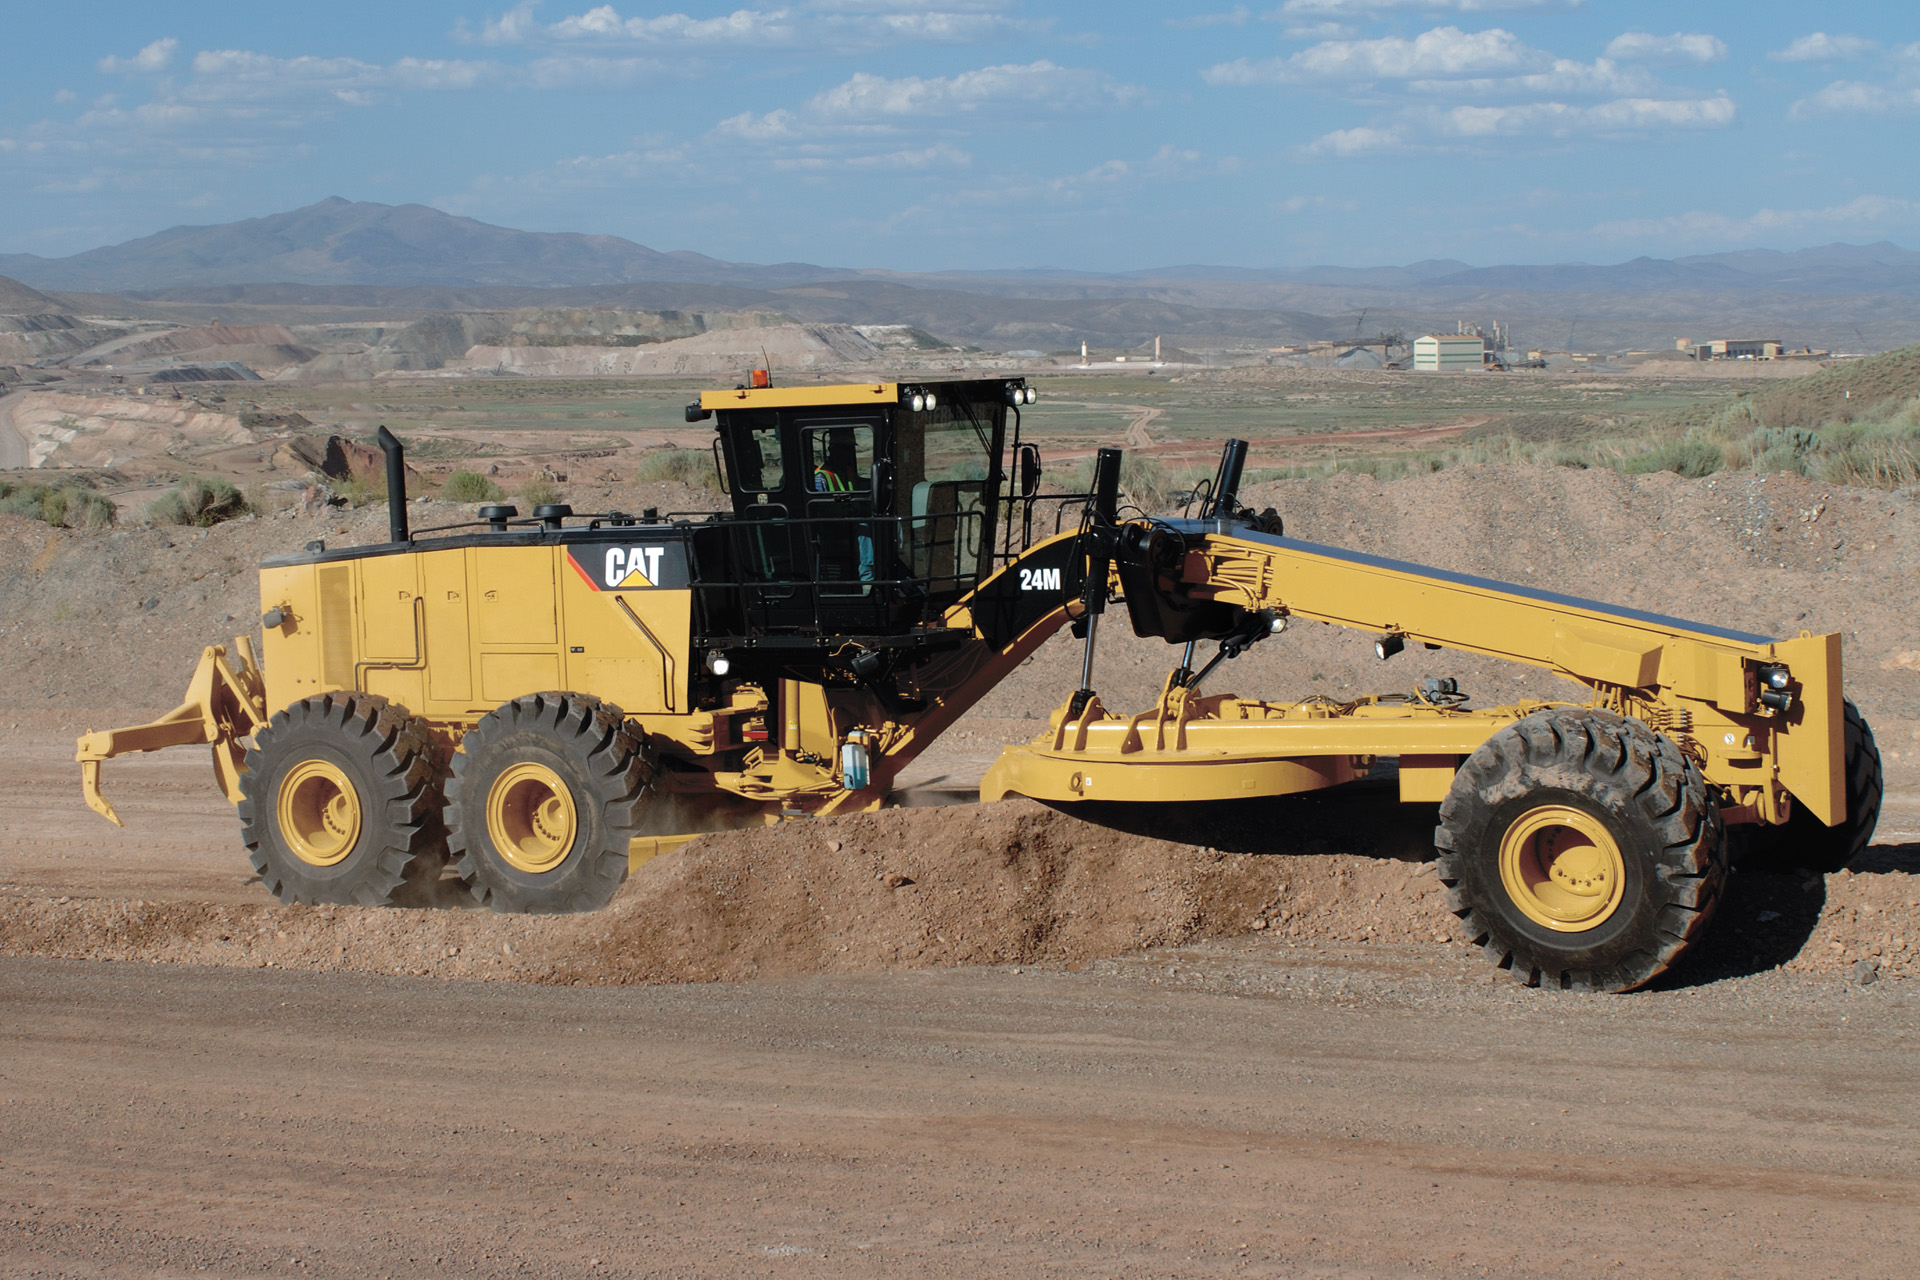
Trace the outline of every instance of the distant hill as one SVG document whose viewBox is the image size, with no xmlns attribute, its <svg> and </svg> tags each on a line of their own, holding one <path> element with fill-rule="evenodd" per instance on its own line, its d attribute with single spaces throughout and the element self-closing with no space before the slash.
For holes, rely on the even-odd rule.
<svg viewBox="0 0 1920 1280">
<path fill-rule="evenodd" d="M 125 293 L 194 285 L 265 283 L 563 287 L 653 281 L 682 281 L 711 284 L 783 285 L 847 274 L 804 264 L 738 265 L 687 252 L 663 253 L 615 236 L 516 231 L 414 204 L 393 206 L 333 198 L 290 212 L 221 225 L 177 227 L 128 242 L 57 259 L 28 255 L 0 255 L 0 271 L 48 290 Z"/>
<path fill-rule="evenodd" d="M 689 252 L 663 252 L 616 236 L 518 231 L 416 205 L 394 206 L 334 198 L 291 212 L 215 226 L 182 227 L 60 259 L 0 254 L 0 315 L 45 312 L 245 324 L 292 323 L 504 307 L 584 306 L 650 310 L 771 309 L 804 321 L 905 325 L 989 349 L 1077 350 L 1081 343 L 1129 349 L 1159 337 L 1193 348 L 1251 349 L 1388 332 L 1451 332 L 1460 322 L 1504 321 L 1529 345 L 1605 350 L 1672 349 L 1673 338 L 1753 333 L 1852 352 L 1920 342 L 1920 254 L 1891 244 L 1831 245 L 1790 252 L 1754 250 L 1615 263 L 1475 266 L 1451 258 L 1375 267 L 1248 268 L 1195 263 L 1113 273 L 1057 269 L 924 273 L 792 263 L 745 265 Z"/>
<path fill-rule="evenodd" d="M 18 281 L 0 275 L 0 314 L 11 315 L 23 315 L 57 313 L 65 309 L 57 301 Z"/>
<path fill-rule="evenodd" d="M 1426 260 L 1401 266 L 1257 268 L 1194 264 L 1109 273 L 1049 269 L 922 274 L 826 267 L 802 263 L 740 264 L 685 251 L 662 252 L 617 236 L 516 231 L 414 204 L 395 206 L 333 198 L 290 212 L 221 225 L 181 227 L 62 258 L 0 254 L 0 273 L 40 290 L 123 294 L 225 285 L 285 285 L 568 288 L 650 283 L 675 283 L 766 290 L 862 278 L 915 287 L 1041 298 L 1151 296 L 1171 301 L 1171 291 L 1295 286 L 1434 293 L 1461 290 L 1515 292 L 1780 291 L 1800 293 L 1920 295 L 1920 254 L 1885 242 L 1862 246 L 1837 244 L 1791 252 L 1759 250 L 1602 264 L 1472 266 L 1456 260 Z"/>
<path fill-rule="evenodd" d="M 1605 292 L 1667 290 L 1777 290 L 1826 294 L 1877 293 L 1920 294 L 1920 254 L 1885 242 L 1862 246 L 1835 244 L 1791 252 L 1752 250 L 1665 260 L 1643 257 L 1613 265 L 1500 266 L 1468 269 L 1430 277 L 1420 283 L 1428 288 L 1496 288 L 1561 292 Z"/>
</svg>

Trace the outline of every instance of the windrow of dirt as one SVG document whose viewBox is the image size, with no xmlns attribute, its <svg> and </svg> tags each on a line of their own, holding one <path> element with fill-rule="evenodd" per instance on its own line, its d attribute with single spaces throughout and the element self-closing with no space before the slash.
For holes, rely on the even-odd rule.
<svg viewBox="0 0 1920 1280">
<path fill-rule="evenodd" d="M 1315 815 L 1296 802 L 1274 804 L 1266 816 L 1282 825 L 1259 854 L 1171 841 L 1099 825 L 1021 801 L 987 806 L 890 811 L 704 838 L 641 868 L 607 911 L 586 917 L 501 917 L 475 909 L 416 911 L 228 904 L 35 894 L 0 885 L 0 954 L 602 985 L 697 982 L 971 965 L 1065 965 L 1243 934 L 1284 944 L 1334 943 L 1412 956 L 1462 942 L 1431 863 L 1405 856 L 1322 853 L 1337 819 L 1367 828 L 1358 806 Z M 1741 874 L 1696 970 L 1729 973 L 1776 967 L 1859 982 L 1920 976 L 1920 889 L 1908 847 L 1833 876 Z"/>
</svg>

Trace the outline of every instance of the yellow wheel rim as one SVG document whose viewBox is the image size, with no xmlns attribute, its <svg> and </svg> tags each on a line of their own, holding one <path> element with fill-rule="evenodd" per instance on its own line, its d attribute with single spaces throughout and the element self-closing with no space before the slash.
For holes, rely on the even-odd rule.
<svg viewBox="0 0 1920 1280">
<path fill-rule="evenodd" d="M 1625 865 L 1618 844 L 1602 822 L 1585 811 L 1568 806 L 1548 805 L 1528 811 L 1510 826 L 1500 842 L 1499 864 L 1503 885 L 1514 904 L 1533 922 L 1560 932 L 1584 932 L 1605 923 L 1620 906 L 1624 893 Z"/>
<path fill-rule="evenodd" d="M 361 802 L 350 780 L 339 767 L 324 759 L 308 759 L 288 771 L 279 788 L 276 806 L 279 830 L 289 849 L 302 861 L 315 866 L 333 866 L 344 860 L 356 845 L 362 826 Z"/>
<path fill-rule="evenodd" d="M 564 862 L 574 846 L 578 828 L 576 811 L 570 790 L 552 768 L 529 762 L 513 766 L 498 776 L 489 791 L 486 807 L 487 825 L 494 848 L 514 869 L 535 874 L 550 871 Z"/>
</svg>

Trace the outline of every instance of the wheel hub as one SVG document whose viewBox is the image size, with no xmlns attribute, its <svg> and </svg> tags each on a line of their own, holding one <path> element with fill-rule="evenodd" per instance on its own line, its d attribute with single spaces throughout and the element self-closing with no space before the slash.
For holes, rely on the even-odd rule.
<svg viewBox="0 0 1920 1280">
<path fill-rule="evenodd" d="M 1547 805 L 1528 811 L 1513 823 L 1502 838 L 1499 858 L 1502 883 L 1514 904 L 1533 922 L 1560 932 L 1582 932 L 1600 926 L 1618 910 L 1624 895 L 1625 862 L 1616 839 L 1598 818 L 1570 805 Z"/>
<path fill-rule="evenodd" d="M 277 797 L 276 812 L 279 830 L 290 851 L 301 860 L 313 866 L 334 866 L 346 859 L 357 843 L 363 821 L 359 799 L 349 777 L 336 765 L 324 759 L 308 759 L 292 767 L 282 780 Z"/>
<path fill-rule="evenodd" d="M 577 813 L 570 789 L 555 771 L 542 764 L 527 761 L 503 771 L 490 787 L 486 807 L 487 827 L 494 847 L 508 864 L 521 871 L 536 875 L 552 870 L 564 862 L 573 849 L 578 829 Z"/>
</svg>

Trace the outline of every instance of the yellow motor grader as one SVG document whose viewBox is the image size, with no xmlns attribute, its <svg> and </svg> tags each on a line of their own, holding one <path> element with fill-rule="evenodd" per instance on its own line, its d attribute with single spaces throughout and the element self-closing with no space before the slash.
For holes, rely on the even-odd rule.
<svg viewBox="0 0 1920 1280">
<path fill-rule="evenodd" d="M 1238 503 L 1247 446 L 1231 440 L 1191 519 L 1121 514 L 1118 449 L 1098 452 L 1091 493 L 1042 496 L 1040 452 L 1020 432 L 1036 391 L 1020 378 L 773 388 L 759 374 L 752 385 L 703 393 L 686 418 L 715 423 L 714 454 L 731 510 L 685 516 L 483 506 L 472 524 L 409 530 L 402 445 L 384 427 L 391 537 L 383 544 L 330 548 L 319 542 L 262 563 L 260 661 L 246 638 L 206 649 L 181 707 L 152 724 L 84 735 L 77 746 L 87 803 L 118 823 L 100 788 L 101 762 L 125 753 L 207 743 L 256 871 L 282 901 L 407 905 L 451 863 L 476 900 L 498 911 L 584 911 L 604 906 L 635 865 L 686 838 L 687 814 L 722 803 L 772 821 L 877 808 L 912 759 L 1063 625 L 1085 640 L 1082 680 L 1036 741 L 1007 751 L 984 778 L 983 800 L 1023 795 L 1052 804 L 1214 802 L 1338 787 L 1397 760 L 1400 799 L 1438 804 L 1438 867 L 1466 936 L 1526 982 L 1624 991 L 1665 971 L 1706 926 L 1728 875 L 1727 827 L 1752 824 L 1807 865 L 1837 865 L 1865 847 L 1878 814 L 1881 771 L 1870 731 L 1843 696 L 1840 636 L 1767 637 L 1299 541 Z M 1413 644 L 1524 662 L 1583 684 L 1588 700 L 1470 708 L 1450 680 L 1349 700 L 1268 701 L 1203 690 L 1220 665 L 1304 619 L 1361 631 L 1382 660 Z M 1154 706 L 1114 713 L 1093 690 L 1095 639 L 1109 603 L 1123 603 L 1134 632 L 1181 647 Z"/>
</svg>

